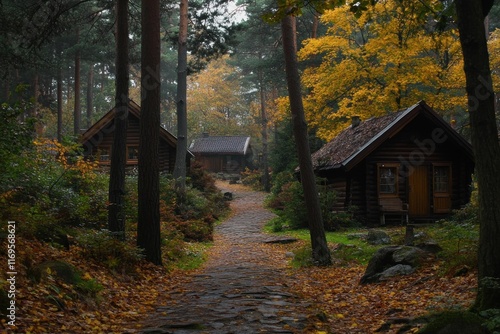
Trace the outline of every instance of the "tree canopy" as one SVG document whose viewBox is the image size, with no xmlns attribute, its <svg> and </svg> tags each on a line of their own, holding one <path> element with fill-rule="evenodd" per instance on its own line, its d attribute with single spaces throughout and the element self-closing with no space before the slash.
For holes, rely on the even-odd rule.
<svg viewBox="0 0 500 334">
<path fill-rule="evenodd" d="M 392 1 L 376 2 L 378 3 L 359 14 L 351 11 L 351 7 L 347 5 L 325 11 L 321 18 L 321 22 L 329 27 L 324 36 L 306 40 L 303 47 L 299 52 L 300 58 L 310 64 L 302 75 L 303 84 L 308 89 L 305 101 L 308 118 L 312 125 L 318 128 L 318 135 L 322 138 L 328 140 L 345 127 L 351 116 L 359 116 L 363 119 L 381 115 L 424 100 L 440 113 L 452 113 L 458 108 L 463 108 L 465 101 L 463 94 L 464 80 L 461 52 L 456 29 L 438 30 L 428 9 L 440 7 L 440 1 L 417 2 L 413 1 Z"/>
</svg>

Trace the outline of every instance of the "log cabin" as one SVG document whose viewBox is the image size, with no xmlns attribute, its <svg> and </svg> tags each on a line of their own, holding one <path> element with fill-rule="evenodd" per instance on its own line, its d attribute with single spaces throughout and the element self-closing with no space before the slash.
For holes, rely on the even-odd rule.
<svg viewBox="0 0 500 334">
<path fill-rule="evenodd" d="M 200 163 L 206 171 L 220 173 L 238 174 L 247 167 L 251 166 L 251 162 L 253 154 L 249 136 L 213 136 L 205 133 L 199 138 L 194 139 L 189 148 L 190 152 L 192 152 L 196 161 Z"/>
<path fill-rule="evenodd" d="M 85 157 L 97 160 L 101 168 L 105 169 L 109 168 L 111 160 L 111 150 L 113 141 L 115 108 L 113 108 L 82 134 L 80 138 L 84 151 L 83 153 Z M 126 170 L 130 171 L 138 167 L 139 136 L 140 106 L 131 100 L 129 103 L 128 116 L 127 139 L 127 151 Z M 159 147 L 160 171 L 172 173 L 175 165 L 176 152 L 177 146 L 177 138 L 164 128 L 160 126 L 160 140 Z M 194 156 L 188 151 L 187 158 L 188 166 L 190 159 Z"/>
<path fill-rule="evenodd" d="M 359 219 L 369 225 L 405 222 L 416 223 L 434 221 L 445 217 L 451 213 L 453 209 L 458 209 L 469 202 L 474 164 L 472 148 L 469 142 L 452 128 L 448 123 L 423 101 L 403 110 L 363 121 L 353 116 L 352 124 L 311 156 L 316 175 L 325 179 L 331 188 L 335 189 L 337 196 L 333 211 L 346 211 L 354 205 Z"/>
</svg>

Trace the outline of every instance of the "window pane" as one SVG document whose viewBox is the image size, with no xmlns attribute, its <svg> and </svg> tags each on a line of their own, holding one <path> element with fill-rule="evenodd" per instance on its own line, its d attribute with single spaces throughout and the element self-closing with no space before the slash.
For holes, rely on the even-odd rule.
<svg viewBox="0 0 500 334">
<path fill-rule="evenodd" d="M 128 159 L 131 160 L 137 160 L 138 158 L 138 147 L 128 147 Z"/>
<path fill-rule="evenodd" d="M 396 167 L 380 167 L 379 172 L 380 179 L 379 182 L 380 189 L 380 193 L 389 194 L 395 194 L 397 189 L 396 185 L 397 179 L 397 171 Z"/>
<path fill-rule="evenodd" d="M 100 151 L 99 160 L 102 161 L 109 161 L 110 159 L 110 153 L 109 149 L 106 148 L 102 148 Z"/>
<path fill-rule="evenodd" d="M 435 166 L 434 169 L 434 191 L 437 192 L 448 192 L 449 190 L 449 167 L 447 166 Z"/>
</svg>

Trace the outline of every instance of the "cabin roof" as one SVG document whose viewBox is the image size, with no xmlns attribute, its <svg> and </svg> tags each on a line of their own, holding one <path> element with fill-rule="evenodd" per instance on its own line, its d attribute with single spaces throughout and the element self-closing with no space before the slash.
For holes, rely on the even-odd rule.
<svg viewBox="0 0 500 334">
<path fill-rule="evenodd" d="M 101 131 L 104 133 L 109 133 L 111 124 L 113 122 L 115 114 L 114 112 L 115 108 L 114 108 L 109 111 L 103 116 L 95 123 L 83 133 L 81 137 L 80 142 L 84 143 L 90 140 Z M 173 147 L 177 147 L 177 137 L 161 126 L 160 127 L 160 138 L 166 141 L 169 145 Z M 131 100 L 129 100 L 129 117 L 134 117 L 140 120 L 141 107 L 138 104 Z M 188 155 L 189 153 L 192 157 L 192 153 L 188 151 Z"/>
<path fill-rule="evenodd" d="M 202 137 L 194 139 L 189 148 L 190 151 L 195 154 L 224 154 L 247 155 L 250 145 L 250 136 L 209 136 L 205 135 Z"/>
<path fill-rule="evenodd" d="M 319 150 L 312 154 L 312 162 L 315 170 L 324 170 L 342 168 L 349 170 L 355 166 L 384 142 L 395 135 L 414 119 L 419 115 L 423 114 L 436 125 L 445 131 L 449 138 L 456 141 L 459 146 L 463 148 L 465 154 L 472 160 L 473 159 L 472 146 L 432 109 L 423 100 L 416 104 L 406 109 L 386 115 L 380 117 L 376 117 L 363 121 L 358 125 L 354 127 L 351 125 Z"/>
</svg>

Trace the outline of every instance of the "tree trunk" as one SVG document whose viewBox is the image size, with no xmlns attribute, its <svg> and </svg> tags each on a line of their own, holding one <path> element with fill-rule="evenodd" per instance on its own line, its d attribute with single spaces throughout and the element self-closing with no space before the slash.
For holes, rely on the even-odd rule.
<svg viewBox="0 0 500 334">
<path fill-rule="evenodd" d="M 94 73 L 94 66 L 92 63 L 89 68 L 88 76 L 87 81 L 87 91 L 86 98 L 87 102 L 86 106 L 87 106 L 86 118 L 87 124 L 87 128 L 90 128 L 92 124 L 93 110 L 94 106 L 93 105 L 93 95 Z M 124 51 L 127 49 L 119 49 Z M 128 58 L 127 56 L 127 60 L 128 62 Z M 128 84 L 127 82 L 127 86 L 128 88 Z M 128 93 L 128 89 L 127 87 L 127 91 Z M 128 72 L 128 67 L 127 70 Z"/>
<path fill-rule="evenodd" d="M 286 73 L 294 135 L 296 143 L 299 162 L 301 181 L 304 193 L 311 239 L 313 260 L 319 265 L 327 265 L 331 264 L 331 256 L 327 245 L 320 207 L 317 189 L 312 164 L 309 144 L 308 140 L 307 125 L 305 119 L 301 91 L 301 87 L 296 55 L 295 28 L 295 17 L 286 14 L 281 23 Z"/>
<path fill-rule="evenodd" d="M 458 20 L 458 25 L 464 60 L 464 70 L 465 70 L 472 143 L 475 156 L 475 167 L 478 186 L 479 206 L 480 234 L 478 257 L 478 280 L 479 284 L 475 307 L 478 311 L 493 308 L 500 309 L 500 242 L 500 191 L 500 174 L 497 169 L 500 164 L 500 148 L 496 123 L 494 104 L 494 97 L 484 23 L 484 19 L 489 10 L 482 7 L 484 1 L 476 0 L 455 0 Z"/>
<path fill-rule="evenodd" d="M 108 226 L 109 229 L 118 239 L 125 240 L 125 217 L 124 206 L 125 184 L 126 150 L 128 118 L 128 102 L 129 80 L 128 57 L 128 0 L 117 0 L 116 3 L 116 73 L 115 80 L 116 84 L 115 95 L 114 124 L 114 133 L 111 154 L 110 177 L 109 185 Z"/>
<path fill-rule="evenodd" d="M 33 87 L 34 101 L 32 109 L 29 112 L 29 117 L 35 117 L 36 115 L 38 102 L 40 93 L 39 76 L 38 72 L 36 72 L 34 78 L 33 83 Z"/>
<path fill-rule="evenodd" d="M 178 51 L 177 95 L 177 141 L 176 158 L 174 171 L 174 175 L 176 188 L 183 199 L 186 186 L 186 163 L 187 141 L 187 43 L 188 21 L 188 0 L 181 0 L 180 5 L 180 21 L 179 28 Z"/>
<path fill-rule="evenodd" d="M 142 28 L 141 41 L 141 96 L 142 104 L 141 109 L 138 186 L 138 220 L 137 245 L 145 251 L 146 260 L 161 266 L 161 248 L 159 202 L 159 141 L 160 119 L 160 13 L 159 0 L 141 0 L 141 24 Z"/>
<path fill-rule="evenodd" d="M 62 73 L 61 64 L 58 64 L 57 73 L 57 139 L 60 143 L 62 140 L 62 128 L 63 108 L 63 99 L 62 84 L 63 86 L 62 79 Z"/>
<path fill-rule="evenodd" d="M 78 46 L 75 55 L 75 77 L 74 88 L 75 92 L 74 99 L 74 134 L 77 139 L 80 134 L 81 116 L 81 106 L 80 97 L 81 81 L 80 83 L 81 78 L 80 73 L 81 57 L 79 48 Z M 79 31 L 78 28 L 76 33 L 77 39 L 77 43 L 79 43 Z"/>
<path fill-rule="evenodd" d="M 266 110 L 265 99 L 264 84 L 263 75 L 261 70 L 259 70 L 259 78 L 260 94 L 261 116 L 261 124 L 262 146 L 262 183 L 265 191 L 268 192 L 270 191 L 270 183 L 268 163 L 268 122 Z"/>
</svg>

